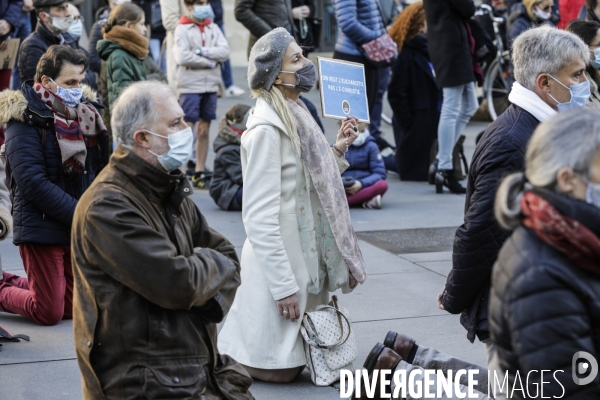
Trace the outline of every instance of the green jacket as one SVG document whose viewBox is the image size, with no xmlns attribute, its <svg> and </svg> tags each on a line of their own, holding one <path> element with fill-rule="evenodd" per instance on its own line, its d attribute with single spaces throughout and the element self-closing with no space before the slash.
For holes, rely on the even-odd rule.
<svg viewBox="0 0 600 400">
<path fill-rule="evenodd" d="M 106 61 L 101 76 L 101 80 L 105 80 L 108 93 L 108 101 L 104 100 L 104 106 L 108 105 L 109 112 L 114 102 L 117 98 L 121 91 L 132 83 L 146 80 L 146 72 L 143 59 L 139 59 L 126 49 L 119 44 L 111 40 L 106 39 L 98 41 L 97 48 L 100 58 Z"/>
</svg>

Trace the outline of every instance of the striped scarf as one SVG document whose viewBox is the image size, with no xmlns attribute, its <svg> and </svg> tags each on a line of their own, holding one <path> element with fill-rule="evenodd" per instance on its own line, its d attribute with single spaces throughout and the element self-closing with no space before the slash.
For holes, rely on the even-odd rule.
<svg viewBox="0 0 600 400">
<path fill-rule="evenodd" d="M 39 83 L 35 83 L 33 87 L 37 95 L 53 113 L 54 117 L 54 125 L 58 144 L 65 173 L 69 174 L 75 172 L 79 173 L 84 169 L 88 148 L 98 147 L 108 133 L 101 117 L 93 105 L 88 102 L 80 102 L 75 109 L 67 106 L 53 93 L 49 90 L 45 88 Z"/>
</svg>

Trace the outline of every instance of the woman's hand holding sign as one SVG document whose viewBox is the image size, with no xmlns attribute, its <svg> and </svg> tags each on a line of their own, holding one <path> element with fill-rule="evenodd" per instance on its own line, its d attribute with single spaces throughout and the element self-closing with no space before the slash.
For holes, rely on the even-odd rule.
<svg viewBox="0 0 600 400">
<path fill-rule="evenodd" d="M 347 117 L 342 123 L 341 127 L 337 134 L 336 141 L 334 147 L 336 153 L 341 157 L 347 151 L 349 147 L 354 141 L 358 136 L 358 118 L 354 117 Z"/>
</svg>

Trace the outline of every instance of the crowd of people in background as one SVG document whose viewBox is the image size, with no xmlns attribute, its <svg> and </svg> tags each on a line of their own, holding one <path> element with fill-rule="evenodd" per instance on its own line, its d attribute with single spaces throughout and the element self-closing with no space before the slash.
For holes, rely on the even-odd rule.
<svg viewBox="0 0 600 400">
<path fill-rule="evenodd" d="M 407 3 L 387 0 L 332 0 L 338 31 L 332 58 L 363 65 L 370 124 L 349 117 L 341 121 L 333 143 L 328 143 L 317 109 L 306 96 L 316 86 L 318 70 L 309 57 L 320 41 L 321 26 L 314 0 L 235 0 L 235 17 L 248 31 L 248 92 L 234 84 L 221 0 L 161 0 L 162 23 L 151 20 L 137 1 L 109 0 L 96 13 L 87 50 L 78 44 L 87 34 L 77 3 L 63 0 L 0 0 L 0 51 L 6 50 L 9 38 L 21 38 L 15 68 L 0 70 L 0 156 L 7 181 L 0 184 L 0 241 L 12 230 L 28 279 L 4 271 L 0 276 L 0 311 L 20 314 L 42 325 L 54 325 L 63 319 L 75 319 L 75 333 L 90 338 L 76 344 L 87 399 L 104 393 L 117 399 L 124 381 L 136 388 L 136 375 L 117 375 L 110 363 L 130 363 L 106 345 L 115 329 L 136 345 L 132 347 L 147 368 L 179 369 L 178 362 L 150 360 L 144 330 L 130 331 L 116 304 L 157 317 L 169 314 L 166 351 L 188 356 L 190 340 L 203 343 L 202 351 L 184 362 L 205 368 L 211 376 L 208 392 L 249 399 L 250 378 L 287 383 L 301 373 L 307 361 L 299 334 L 302 311 L 329 302 L 329 293 L 341 288 L 347 293 L 367 279 L 349 208 L 382 209 L 390 178 L 434 184 L 436 193 L 465 194 L 464 223 L 456 230 L 451 271 L 437 299 L 438 308 L 460 316 L 469 341 L 486 343 L 488 369 L 508 374 L 539 369 L 568 369 L 573 351 L 584 350 L 597 356 L 597 322 L 599 290 L 600 227 L 600 6 L 596 0 L 493 0 L 488 3 L 505 24 L 500 35 L 510 53 L 512 84 L 507 107 L 479 138 L 464 187 L 456 168 L 456 147 L 468 123 L 480 107 L 478 92 L 486 61 L 478 58 L 482 29 L 473 18 L 479 11 L 473 0 L 426 0 Z M 424 368 L 433 363 L 446 369 L 475 367 L 459 359 L 416 344 L 412 338 L 392 332 L 370 352 L 364 366 L 371 375 L 375 369 Z M 189 197 L 193 188 L 206 189 L 220 210 L 242 213 L 247 239 L 241 254 L 242 269 L 232 244 L 212 230 Z M 399 56 L 385 65 L 373 62 L 364 44 L 386 38 Z M 164 388 L 159 379 L 147 388 L 156 395 L 196 396 L 199 390 L 195 383 Z M 575 398 L 598 398 L 600 382 L 584 388 L 560 380 L 562 389 Z M 392 109 L 393 145 L 382 137 L 381 122 L 385 98 Z M 218 116 L 218 97 L 250 95 L 254 104 L 240 102 Z M 218 119 L 212 171 L 207 164 L 211 124 Z M 142 259 L 151 271 L 140 280 L 135 268 Z M 568 360 L 548 350 L 560 345 L 570 351 Z M 229 313 L 217 342 L 216 326 Z M 534 323 L 543 336 L 522 327 Z M 186 269 L 195 270 L 200 278 L 192 280 Z M 560 389 L 552 385 L 547 391 L 558 396 Z M 562 297 L 556 308 L 552 297 Z"/>
</svg>

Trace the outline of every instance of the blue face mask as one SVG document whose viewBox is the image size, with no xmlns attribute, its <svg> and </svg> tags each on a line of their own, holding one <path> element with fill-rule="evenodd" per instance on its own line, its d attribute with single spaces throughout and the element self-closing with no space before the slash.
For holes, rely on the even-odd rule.
<svg viewBox="0 0 600 400">
<path fill-rule="evenodd" d="M 210 4 L 206 5 L 195 5 L 194 8 L 193 15 L 196 19 L 201 20 L 208 19 L 206 18 L 214 19 L 214 13 L 212 8 Z"/>
<path fill-rule="evenodd" d="M 70 89 L 60 87 L 59 85 L 50 78 L 49 80 L 57 86 L 56 96 L 60 98 L 63 102 L 67 106 L 72 108 L 77 106 L 82 96 L 83 92 L 83 88 L 68 88 Z"/>
<path fill-rule="evenodd" d="M 71 25 L 67 31 L 76 41 L 78 41 L 82 34 L 83 30 L 83 25 L 81 19 L 76 19 Z"/>
<path fill-rule="evenodd" d="M 591 63 L 592 67 L 596 69 L 600 69 L 600 48 L 596 48 L 594 51 L 594 53 L 595 59 L 591 61 Z"/>
<path fill-rule="evenodd" d="M 159 155 L 149 150 L 150 153 L 156 156 L 160 164 L 169 172 L 174 171 L 179 168 L 185 163 L 187 162 L 192 153 L 193 141 L 193 133 L 191 128 L 188 127 L 180 131 L 166 136 L 157 134 L 147 130 L 145 131 L 155 136 L 167 139 L 169 147 L 169 151 L 167 153 Z"/>
<path fill-rule="evenodd" d="M 571 100 L 566 103 L 559 103 L 553 96 L 549 94 L 552 99 L 557 102 L 557 107 L 559 112 L 569 110 L 574 110 L 583 108 L 587 103 L 591 95 L 590 83 L 588 80 L 573 85 L 569 87 L 566 86 L 555 78 L 548 74 L 551 78 L 557 82 L 562 86 L 570 91 L 571 96 Z"/>
</svg>

